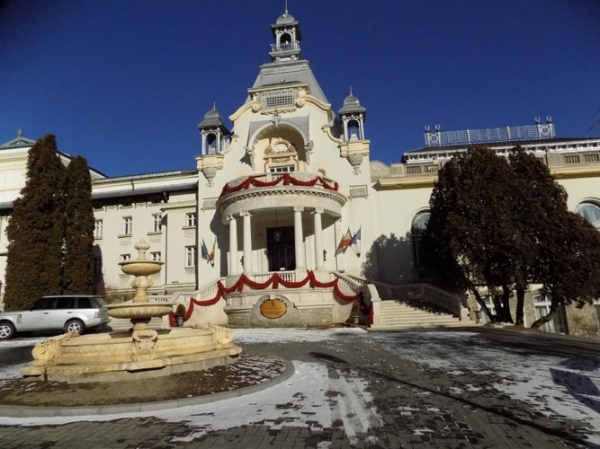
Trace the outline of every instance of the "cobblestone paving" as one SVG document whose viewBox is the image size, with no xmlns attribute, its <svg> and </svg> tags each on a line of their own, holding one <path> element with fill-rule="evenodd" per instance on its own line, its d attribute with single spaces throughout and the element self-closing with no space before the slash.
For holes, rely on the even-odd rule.
<svg viewBox="0 0 600 449">
<path fill-rule="evenodd" d="M 495 373 L 472 372 L 463 367 L 461 376 L 451 376 L 443 369 L 425 369 L 421 364 L 401 358 L 384 349 L 376 338 L 348 333 L 331 340 L 313 343 L 256 344 L 244 345 L 245 352 L 282 356 L 292 360 L 320 362 L 328 366 L 330 381 L 335 383 L 337 379 L 359 377 L 366 381 L 372 402 L 346 410 L 346 419 L 334 419 L 332 428 L 321 428 L 306 417 L 306 428 L 285 426 L 285 404 L 282 404 L 282 418 L 278 423 L 264 422 L 212 432 L 191 441 L 182 441 L 194 431 L 185 422 L 171 423 L 155 418 L 135 418 L 104 422 L 80 422 L 63 425 L 30 427 L 0 426 L 0 447 L 4 449 L 54 448 L 67 449 L 119 448 L 123 449 L 170 448 L 226 448 L 230 449 L 299 448 L 331 449 L 346 448 L 544 448 L 583 447 L 587 424 L 537 412 L 526 403 L 514 400 L 492 388 L 501 378 Z M 342 388 L 328 397 L 333 418 L 335 406 L 344 394 Z M 344 426 L 344 421 L 372 420 L 361 427 L 360 422 L 351 429 Z M 365 407 L 377 412 L 368 416 L 352 415 Z M 456 395 L 456 389 L 472 391 L 471 395 Z"/>
</svg>

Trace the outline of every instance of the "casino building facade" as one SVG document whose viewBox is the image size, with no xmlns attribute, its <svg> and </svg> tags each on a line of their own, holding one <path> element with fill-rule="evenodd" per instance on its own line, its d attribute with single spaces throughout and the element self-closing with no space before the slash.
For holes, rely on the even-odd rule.
<svg viewBox="0 0 600 449">
<path fill-rule="evenodd" d="M 132 279 L 120 272 L 118 262 L 137 257 L 133 245 L 143 238 L 150 246 L 149 257 L 164 262 L 163 270 L 153 278 L 153 301 L 173 300 L 184 303 L 188 311 L 186 325 L 206 323 L 263 326 L 324 325 L 349 321 L 371 322 L 373 329 L 439 325 L 465 325 L 486 321 L 474 302 L 448 294 L 423 281 L 420 260 L 420 238 L 428 219 L 428 200 L 439 169 L 454 154 L 474 144 L 484 144 L 502 154 L 518 144 L 541 159 L 569 192 L 569 207 L 600 227 L 600 138 L 557 138 L 552 118 L 536 119 L 532 125 L 480 130 L 442 132 L 438 127 L 426 130 L 424 147 L 405 152 L 402 162 L 387 165 L 375 159 L 368 140 L 367 109 L 351 91 L 336 112 L 301 53 L 301 24 L 287 11 L 270 26 L 273 38 L 267 63 L 262 64 L 245 102 L 229 116 L 230 125 L 215 108 L 208 111 L 198 125 L 200 150 L 188 170 L 110 177 L 92 169 L 94 207 L 96 220 L 94 265 L 98 280 L 113 295 L 126 295 Z M 4 273 L 7 255 L 5 230 L 13 202 L 24 184 L 27 153 L 34 141 L 20 135 L 0 147 L 0 275 Z M 565 310 L 544 328 L 549 332 L 598 333 L 598 316 L 594 307 Z M 549 308 L 549 301 L 532 288 L 527 297 L 526 319 L 529 325 Z M 70 155 L 60 154 L 66 164 Z M 355 305 L 361 297 L 364 307 Z"/>
</svg>

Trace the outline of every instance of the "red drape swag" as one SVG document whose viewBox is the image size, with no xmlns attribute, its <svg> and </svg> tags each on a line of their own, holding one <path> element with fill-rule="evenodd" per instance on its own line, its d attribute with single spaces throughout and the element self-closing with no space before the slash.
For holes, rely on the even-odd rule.
<svg viewBox="0 0 600 449">
<path fill-rule="evenodd" d="M 339 187 L 338 183 L 334 181 L 332 185 L 322 177 L 318 176 L 311 180 L 307 181 L 303 181 L 296 178 L 287 173 L 286 173 L 272 181 L 262 181 L 253 177 L 249 177 L 241 183 L 233 187 L 225 183 L 220 196 L 243 189 L 248 189 L 251 185 L 255 187 L 271 187 L 283 183 L 283 185 L 290 185 L 308 186 L 313 187 L 318 183 L 326 189 L 337 191 Z"/>
<path fill-rule="evenodd" d="M 316 279 L 314 272 L 309 271 L 305 280 L 295 282 L 284 280 L 278 273 L 274 273 L 267 281 L 261 283 L 254 281 L 244 274 L 241 275 L 234 285 L 227 287 L 220 281 L 217 282 L 218 290 L 214 298 L 203 301 L 199 301 L 194 298 L 190 298 L 190 304 L 184 316 L 184 321 L 187 321 L 191 316 L 195 306 L 210 306 L 216 304 L 222 297 L 224 293 L 242 292 L 245 285 L 255 290 L 260 290 L 268 288 L 278 289 L 280 285 L 289 288 L 300 288 L 309 283 L 311 288 L 328 288 L 333 287 L 334 292 L 337 297 L 345 301 L 350 302 L 359 298 L 359 294 L 353 295 L 345 295 L 338 286 L 339 279 L 337 276 L 333 281 L 327 282 L 321 282 Z M 171 327 L 176 327 L 176 314 L 172 312 L 168 314 Z"/>
</svg>

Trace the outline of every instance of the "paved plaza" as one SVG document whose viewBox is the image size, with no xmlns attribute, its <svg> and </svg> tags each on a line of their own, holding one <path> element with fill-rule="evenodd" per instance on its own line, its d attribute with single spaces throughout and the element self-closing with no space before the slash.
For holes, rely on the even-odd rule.
<svg viewBox="0 0 600 449">
<path fill-rule="evenodd" d="M 319 448 L 531 448 L 600 447 L 600 341 L 530 332 L 499 329 L 470 329 L 446 331 L 387 333 L 368 333 L 355 328 L 326 330 L 276 329 L 239 329 L 236 340 L 246 353 L 274 355 L 292 361 L 295 372 L 290 378 L 272 387 L 242 396 L 199 405 L 131 414 L 118 413 L 90 416 L 31 418 L 0 417 L 0 448 L 121 449 L 172 448 Z"/>
</svg>

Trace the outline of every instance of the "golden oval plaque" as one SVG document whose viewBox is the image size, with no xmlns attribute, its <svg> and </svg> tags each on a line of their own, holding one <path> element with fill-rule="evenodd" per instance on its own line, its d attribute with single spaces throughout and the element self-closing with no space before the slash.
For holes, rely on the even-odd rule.
<svg viewBox="0 0 600 449">
<path fill-rule="evenodd" d="M 260 313 L 267 318 L 271 319 L 275 319 L 281 317 L 286 313 L 287 309 L 285 302 L 279 299 L 268 299 L 263 302 L 260 307 Z"/>
</svg>

